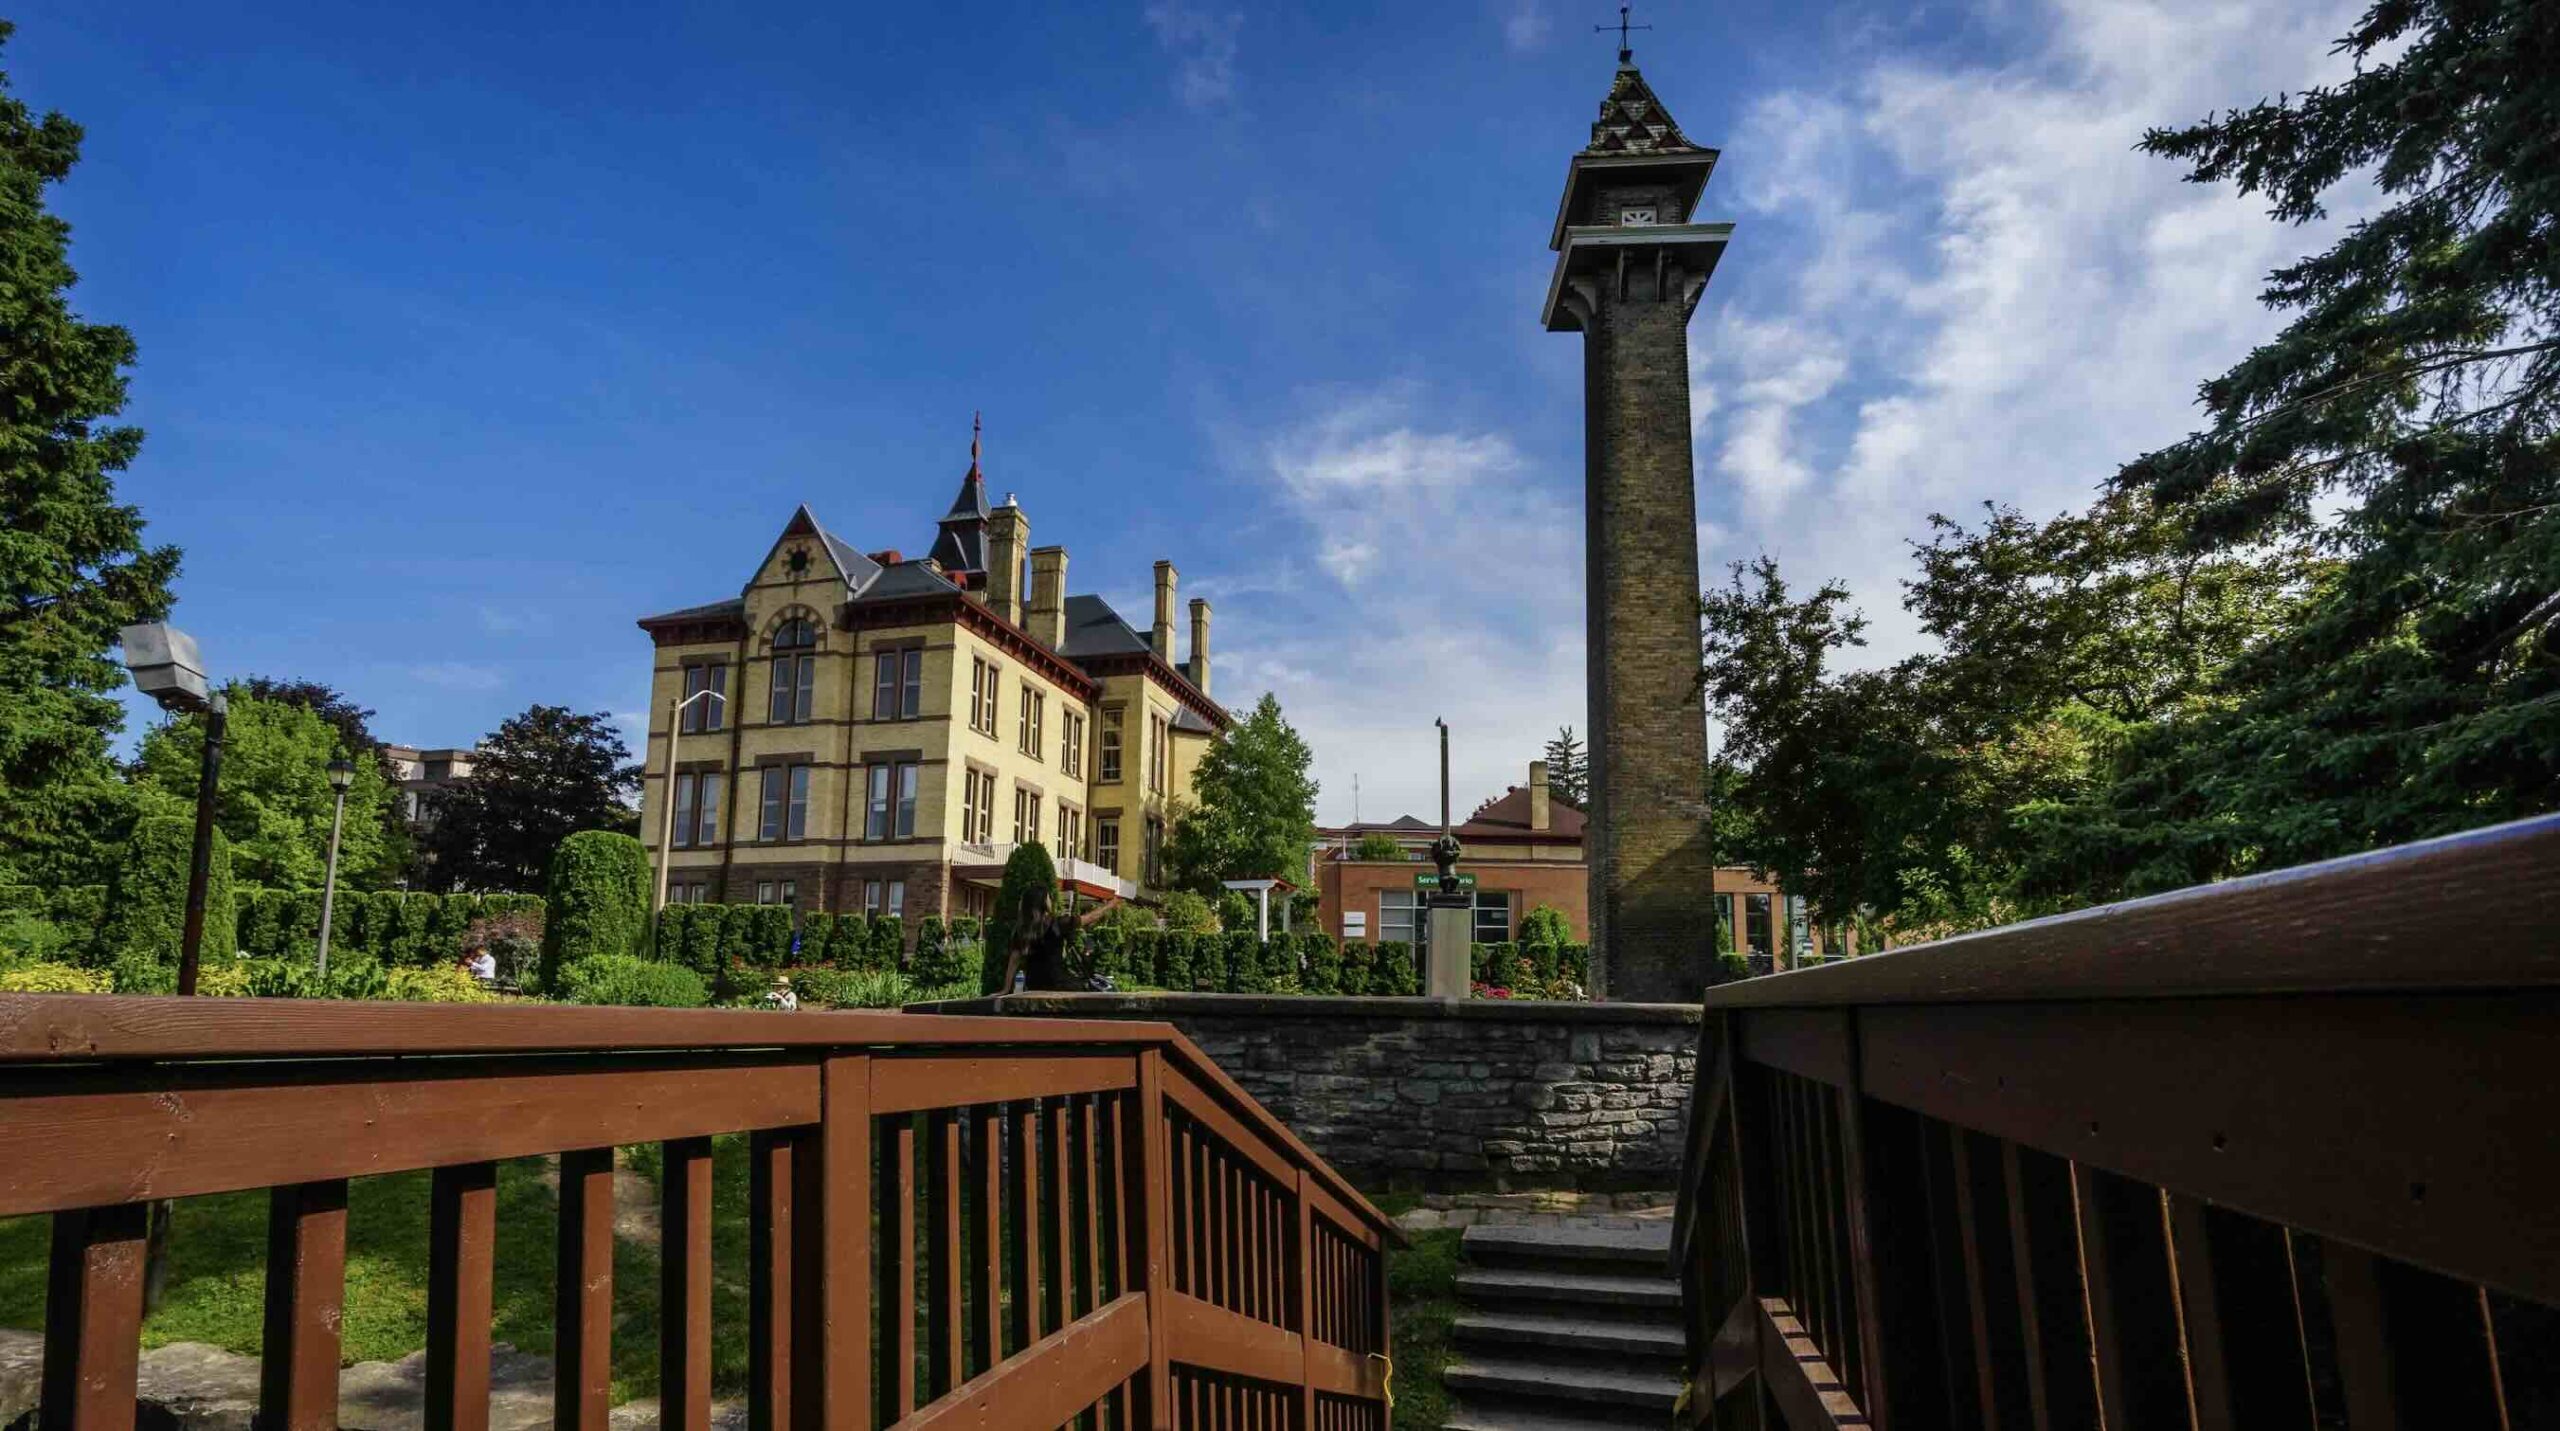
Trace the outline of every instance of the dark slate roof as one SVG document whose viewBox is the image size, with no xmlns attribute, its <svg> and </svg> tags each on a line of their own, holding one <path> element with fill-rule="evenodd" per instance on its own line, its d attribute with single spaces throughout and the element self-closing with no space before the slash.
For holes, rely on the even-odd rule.
<svg viewBox="0 0 2560 1431">
<path fill-rule="evenodd" d="M 1592 140 L 1583 152 L 1587 155 L 1627 155 L 1701 153 L 1706 152 L 1686 139 L 1677 124 L 1633 64 L 1624 62 L 1617 70 L 1609 92 L 1592 127 Z"/>
<path fill-rule="evenodd" d="M 679 609 L 642 618 L 641 624 L 713 619 L 724 616 L 734 617 L 743 616 L 745 602 L 742 597 L 735 597 L 722 601 Z"/>
<path fill-rule="evenodd" d="M 1177 706 L 1172 721 L 1173 729 L 1197 734 L 1214 735 L 1217 729 L 1197 712 L 1187 705 Z"/>
<path fill-rule="evenodd" d="M 1070 595 L 1065 602 L 1065 634 L 1058 653 L 1071 659 L 1144 652 L 1152 648 L 1149 641 L 1133 629 L 1103 598 L 1093 595 Z"/>
<path fill-rule="evenodd" d="M 881 569 L 878 577 L 867 586 L 855 600 L 858 604 L 957 592 L 959 586 L 920 560 L 909 560 Z"/>
<path fill-rule="evenodd" d="M 817 533 L 827 547 L 852 593 L 860 594 L 883 572 L 880 564 L 820 526 Z"/>
<path fill-rule="evenodd" d="M 938 521 L 939 533 L 928 555 L 949 571 L 985 571 L 984 527 L 990 513 L 978 461 L 977 442 L 973 436 L 971 462 L 949 511 Z"/>
</svg>

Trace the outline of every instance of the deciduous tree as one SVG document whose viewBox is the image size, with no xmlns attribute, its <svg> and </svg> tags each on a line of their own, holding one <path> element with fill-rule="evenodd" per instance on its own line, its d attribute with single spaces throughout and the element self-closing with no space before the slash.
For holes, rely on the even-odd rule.
<svg viewBox="0 0 2560 1431">
<path fill-rule="evenodd" d="M 477 748 L 472 775 L 435 793 L 428 827 L 420 838 L 422 878 L 440 888 L 537 892 L 542 888 L 553 852 L 570 834 L 590 830 L 632 833 L 638 816 L 631 802 L 641 776 L 610 717 L 604 713 L 576 714 L 564 707 L 537 705 L 506 721 Z"/>
<path fill-rule="evenodd" d="M 1214 739 L 1193 773 L 1194 806 L 1178 817 L 1164 854 L 1172 884 L 1207 895 L 1215 893 L 1224 879 L 1276 877 L 1303 881 L 1314 837 L 1314 803 L 1319 787 L 1310 773 L 1311 750 L 1285 718 L 1275 696 L 1265 692 L 1247 717 Z"/>
</svg>

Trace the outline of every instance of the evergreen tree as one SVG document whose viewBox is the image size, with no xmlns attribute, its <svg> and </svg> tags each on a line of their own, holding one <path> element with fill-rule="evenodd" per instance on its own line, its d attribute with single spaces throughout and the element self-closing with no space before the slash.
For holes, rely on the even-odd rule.
<svg viewBox="0 0 2560 1431">
<path fill-rule="evenodd" d="M 0 290 L 0 881 L 74 885 L 99 879 L 132 818 L 107 747 L 121 725 L 121 708 L 111 695 L 125 679 L 115 650 L 120 626 L 166 615 L 179 555 L 174 547 L 145 547 L 138 508 L 116 502 L 113 479 L 140 450 L 139 429 L 106 423 L 121 410 L 135 345 L 124 328 L 84 322 L 69 306 L 68 226 L 45 209 L 45 188 L 65 178 L 78 157 L 83 131 L 57 112 L 37 120 L 0 78 Z M 0 44 L 14 28 L 0 21 Z"/>
<path fill-rule="evenodd" d="M 1245 719 L 1215 738 L 1192 775 L 1196 805 L 1178 814 L 1164 854 L 1172 885 L 1212 896 L 1226 879 L 1277 877 L 1304 882 L 1314 836 L 1314 805 L 1319 786 L 1310 774 L 1311 750 L 1285 718 L 1275 696 L 1266 692 Z"/>
<path fill-rule="evenodd" d="M 2534 0 L 2382 0 L 2338 46 L 2357 62 L 2350 79 L 2146 136 L 2145 149 L 2187 163 L 2190 179 L 2266 197 L 2279 221 L 2310 222 L 2340 183 L 2378 185 L 2388 202 L 2327 249 L 2273 274 L 2262 299 L 2293 317 L 2281 333 L 2202 388 L 2206 430 L 2128 465 L 2115 480 L 2192 516 L 2198 543 L 2230 553 L 2276 538 L 2306 535 L 2339 564 L 2299 621 L 2232 669 L 2226 709 L 2150 732 L 2133 746 L 2125 778 L 2060 824 L 2070 842 L 2045 873 L 2049 883 L 2145 889 L 2336 854 L 2551 809 L 2560 802 L 2560 242 L 2560 7 Z"/>
<path fill-rule="evenodd" d="M 638 821 L 632 801 L 641 777 L 608 714 L 574 714 L 564 707 L 537 705 L 505 722 L 477 748 L 472 776 L 435 793 L 428 827 L 419 839 L 424 879 L 438 888 L 530 892 L 541 890 L 554 851 L 570 834 L 591 830 L 632 833 Z"/>
<path fill-rule="evenodd" d="M 1557 737 L 1547 742 L 1544 753 L 1551 795 L 1579 810 L 1588 810 L 1589 776 L 1587 757 L 1583 744 L 1570 725 L 1561 728 Z"/>
</svg>

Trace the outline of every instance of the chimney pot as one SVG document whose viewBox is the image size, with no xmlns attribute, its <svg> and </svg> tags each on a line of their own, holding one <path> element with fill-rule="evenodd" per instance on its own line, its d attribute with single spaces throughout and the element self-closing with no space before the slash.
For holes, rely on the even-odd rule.
<svg viewBox="0 0 2560 1431">
<path fill-rule="evenodd" d="M 1026 627 L 1034 638 L 1054 650 L 1063 645 L 1066 553 L 1062 545 L 1034 548 L 1030 554 L 1031 579 Z"/>
<path fill-rule="evenodd" d="M 1154 614 L 1151 643 L 1155 655 L 1169 664 L 1174 660 L 1174 613 L 1178 574 L 1171 560 L 1158 560 L 1154 565 Z"/>
<path fill-rule="evenodd" d="M 1020 625 L 1024 618 L 1022 594 L 1022 563 L 1030 526 L 1020 508 L 1009 500 L 990 514 L 987 529 L 987 565 L 986 598 L 989 606 L 1009 622 Z"/>
<path fill-rule="evenodd" d="M 1190 603 L 1191 636 L 1190 679 L 1203 695 L 1210 694 L 1210 654 L 1211 605 L 1205 598 L 1194 598 Z"/>
</svg>

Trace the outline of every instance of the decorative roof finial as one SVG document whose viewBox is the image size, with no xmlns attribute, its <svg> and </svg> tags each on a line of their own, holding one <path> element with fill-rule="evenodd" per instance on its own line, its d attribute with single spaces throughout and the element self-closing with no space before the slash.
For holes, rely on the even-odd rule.
<svg viewBox="0 0 2560 1431">
<path fill-rule="evenodd" d="M 1615 26 L 1600 25 L 1592 27 L 1596 33 L 1604 33 L 1614 29 L 1619 33 L 1620 41 L 1618 52 L 1618 62 L 1622 67 L 1632 65 L 1632 50 L 1629 43 L 1629 31 L 1638 29 L 1647 30 L 1655 28 L 1649 24 L 1629 24 L 1631 5 L 1623 4 L 1619 6 L 1621 17 L 1620 23 Z"/>
<path fill-rule="evenodd" d="M 975 477 L 980 476 L 981 436 L 982 424 L 980 412 L 973 411 L 971 458 L 968 476 Z"/>
</svg>

